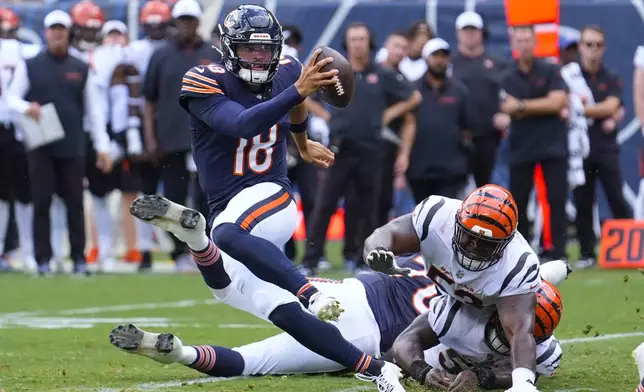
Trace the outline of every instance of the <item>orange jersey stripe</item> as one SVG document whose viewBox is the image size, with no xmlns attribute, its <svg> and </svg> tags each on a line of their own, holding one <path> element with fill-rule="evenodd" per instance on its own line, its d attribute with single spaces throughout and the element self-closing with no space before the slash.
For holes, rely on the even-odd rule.
<svg viewBox="0 0 644 392">
<path fill-rule="evenodd" d="M 200 75 L 191 71 L 189 71 L 184 75 L 195 78 L 210 84 L 213 86 L 218 86 L 218 84 L 216 80 L 202 75 Z"/>
<path fill-rule="evenodd" d="M 219 94 L 224 95 L 222 90 L 214 88 L 206 89 L 188 86 L 184 85 L 183 87 L 182 85 L 182 90 L 187 91 L 189 91 L 197 93 L 208 94 Z"/>
<path fill-rule="evenodd" d="M 288 193 L 284 193 L 281 197 L 263 206 L 258 208 L 246 217 L 242 223 L 241 222 L 241 227 L 246 230 L 254 219 L 271 210 L 278 207 L 286 202 L 290 200 L 290 196 Z"/>
<path fill-rule="evenodd" d="M 217 88 L 210 85 L 194 80 L 184 77 L 182 80 L 182 83 L 187 84 L 191 84 L 195 86 L 201 87 L 209 89 L 215 88 Z"/>
</svg>

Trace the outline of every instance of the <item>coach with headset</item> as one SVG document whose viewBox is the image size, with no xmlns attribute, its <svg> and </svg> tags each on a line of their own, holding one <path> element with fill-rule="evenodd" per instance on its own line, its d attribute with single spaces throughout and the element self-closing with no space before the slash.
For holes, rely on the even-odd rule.
<svg viewBox="0 0 644 392">
<path fill-rule="evenodd" d="M 331 108 L 327 116 L 330 133 L 331 148 L 336 152 L 334 165 L 328 170 L 321 182 L 310 221 L 307 226 L 307 246 L 303 263 L 304 267 L 314 271 L 322 255 L 329 221 L 336 208 L 339 199 L 346 196 L 347 184 L 353 184 L 356 192 L 356 201 L 346 208 L 355 208 L 351 215 L 357 222 L 346 222 L 346 226 L 355 227 L 355 233 L 347 233 L 344 256 L 347 260 L 358 266 L 363 265 L 361 254 L 362 243 L 375 227 L 375 214 L 379 195 L 380 171 L 384 142 L 381 137 L 382 128 L 387 126 L 395 119 L 414 109 L 420 102 L 419 96 L 403 78 L 398 78 L 396 73 L 378 66 L 372 57 L 372 53 L 375 47 L 373 37 L 367 25 L 363 23 L 351 23 L 344 34 L 344 47 L 349 62 L 356 74 L 354 98 L 346 109 Z M 387 101 L 397 103 L 387 107 Z"/>
</svg>

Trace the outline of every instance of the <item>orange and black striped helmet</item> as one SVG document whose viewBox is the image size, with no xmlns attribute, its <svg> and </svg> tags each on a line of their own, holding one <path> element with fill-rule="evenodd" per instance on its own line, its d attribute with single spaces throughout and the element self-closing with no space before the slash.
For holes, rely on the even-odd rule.
<svg viewBox="0 0 644 392">
<path fill-rule="evenodd" d="M 536 293 L 537 303 L 536 307 L 535 320 L 534 337 L 537 344 L 544 342 L 552 336 L 561 319 L 563 310 L 563 304 L 561 295 L 557 288 L 548 281 L 542 280 L 541 287 Z M 497 313 L 495 311 L 487 324 L 485 331 L 485 341 L 487 345 L 491 350 L 503 355 L 509 355 L 510 351 L 510 346 L 505 334 Z"/>
<path fill-rule="evenodd" d="M 171 20 L 171 10 L 169 5 L 162 1 L 158 0 L 149 0 L 144 6 L 141 10 L 140 15 L 140 21 L 141 25 L 157 25 L 167 23 Z"/>
<path fill-rule="evenodd" d="M 18 29 L 20 26 L 20 20 L 16 13 L 12 10 L 8 8 L 0 8 L 0 30 L 3 32 L 9 32 Z"/>
<path fill-rule="evenodd" d="M 78 27 L 95 29 L 100 30 L 104 22 L 104 14 L 100 7 L 91 1 L 83 0 L 73 6 L 70 12 L 74 25 Z"/>
<path fill-rule="evenodd" d="M 476 189 L 466 197 L 456 215 L 453 245 L 459 264 L 464 268 L 471 271 L 481 271 L 495 264 L 500 258 L 505 248 L 516 234 L 518 218 L 518 208 L 510 192 L 501 186 L 488 184 Z"/>
</svg>

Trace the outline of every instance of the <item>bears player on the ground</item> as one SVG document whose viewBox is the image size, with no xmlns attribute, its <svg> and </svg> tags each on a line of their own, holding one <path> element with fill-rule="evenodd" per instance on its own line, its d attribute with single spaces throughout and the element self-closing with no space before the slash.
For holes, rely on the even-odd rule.
<svg viewBox="0 0 644 392">
<path fill-rule="evenodd" d="M 345 338 L 374 357 L 390 350 L 396 337 L 420 315 L 427 313 L 430 299 L 438 295 L 435 285 L 424 273 L 424 261 L 419 254 L 397 257 L 399 265 L 412 270 L 411 274 L 394 276 L 375 272 L 366 273 L 354 278 L 337 281 L 320 278 L 310 278 L 313 284 L 343 300 L 346 310 L 338 321 L 337 326 Z M 249 376 L 275 374 L 319 373 L 343 370 L 344 366 L 314 354 L 285 333 L 232 349 L 214 345 L 185 346 L 178 337 L 168 333 L 157 334 L 141 330 L 132 325 L 122 325 L 114 328 L 109 337 L 111 343 L 129 353 L 145 356 L 164 364 L 177 362 L 209 375 L 217 377 Z M 481 348 L 483 355 L 468 359 L 469 365 L 473 362 L 480 366 L 504 366 L 510 370 L 506 348 L 498 343 L 499 324 L 493 321 L 499 318 L 490 318 L 490 328 L 484 324 L 475 329 L 476 335 L 468 340 L 479 339 L 475 344 Z M 441 344 L 425 352 L 426 361 L 436 369 L 431 376 L 443 377 L 439 370 L 448 371 L 454 376 L 470 368 L 466 366 L 456 367 L 464 361 L 453 349 Z M 539 354 L 538 373 L 549 377 L 559 363 L 560 347 L 550 351 L 552 338 L 536 346 Z M 240 309 L 263 318 L 251 304 L 249 308 Z M 195 352 L 210 353 L 210 356 L 200 356 L 201 361 L 195 361 Z M 479 344 L 490 336 L 496 345 Z M 550 320 L 544 320 L 543 324 L 551 327 Z M 552 353 L 544 356 L 547 351 Z"/>
<path fill-rule="evenodd" d="M 418 356 L 417 352 L 406 350 L 421 347 L 424 352 L 423 357 L 429 368 L 421 379 L 425 386 L 458 392 L 475 391 L 479 386 L 485 389 L 503 389 L 510 388 L 512 383 L 512 365 L 510 355 L 510 347 L 496 311 L 486 308 L 463 307 L 456 314 L 454 328 L 458 330 L 458 335 L 441 338 L 440 345 L 433 337 L 431 324 L 432 312 L 440 312 L 442 308 L 440 304 L 432 301 L 429 314 L 419 316 L 396 340 L 393 350 L 397 358 L 401 356 Z M 553 376 L 558 367 L 562 357 L 561 344 L 554 338 L 553 334 L 561 318 L 563 310 L 561 295 L 553 284 L 543 280 L 537 296 L 534 337 L 536 344 L 536 374 L 548 377 Z M 487 320 L 481 323 L 480 319 Z"/>
<path fill-rule="evenodd" d="M 451 334 L 455 314 L 462 308 L 470 307 L 481 308 L 495 304 L 512 348 L 511 354 L 514 367 L 512 392 L 534 391 L 536 353 L 535 342 L 532 336 L 534 325 L 535 292 L 540 288 L 539 260 L 526 241 L 516 229 L 518 214 L 516 203 L 508 190 L 496 185 L 485 185 L 475 190 L 463 201 L 436 196 L 430 196 L 419 204 L 412 213 L 398 218 L 378 229 L 365 241 L 364 253 L 366 262 L 375 270 L 390 273 L 402 273 L 407 272 L 395 264 L 393 254 L 422 251 L 428 275 L 445 295 L 441 299 L 441 313 L 437 315 L 435 322 L 442 324 L 441 328 L 435 328 L 439 339 Z M 398 363 L 412 375 L 425 370 L 427 366 L 423 358 L 414 358 L 411 362 L 405 360 Z"/>
<path fill-rule="evenodd" d="M 434 284 L 424 273 L 424 262 L 419 254 L 398 257 L 398 263 L 413 270 L 409 276 L 395 276 L 374 272 L 340 281 L 320 278 L 310 278 L 311 282 L 321 290 L 334 295 L 345 305 L 345 311 L 336 324 L 343 337 L 374 357 L 390 349 L 395 338 L 419 315 L 427 312 L 429 300 L 438 294 Z M 206 374 L 226 377 L 253 375 L 331 372 L 346 369 L 344 366 L 312 352 L 287 334 L 283 333 L 258 342 L 231 349 L 214 345 L 184 346 L 179 339 L 171 334 L 158 334 L 142 331 L 133 326 L 122 325 L 113 329 L 109 339 L 116 347 L 123 348 L 138 334 L 143 336 L 141 346 L 134 351 L 128 349 L 124 351 L 145 356 L 162 363 L 178 362 Z M 250 302 L 247 308 L 241 309 L 261 318 L 265 318 Z M 206 353 L 199 361 L 195 361 L 195 352 Z M 154 347 L 160 340 L 161 346 L 170 349 L 161 351 Z M 227 263 L 228 257 L 224 256 Z"/>
<path fill-rule="evenodd" d="M 381 387 L 399 391 L 404 390 L 398 381 L 399 369 L 394 365 L 374 359 L 343 339 L 337 328 L 316 318 L 337 320 L 341 312 L 338 301 L 322 293 L 302 276 L 280 249 L 291 236 L 297 221 L 296 209 L 286 172 L 286 141 L 289 131 L 295 139 L 302 156 L 307 162 L 326 167 L 333 161 L 333 153 L 318 143 L 308 140 L 306 133 L 307 112 L 302 102 L 321 87 L 333 84 L 338 71 L 320 72 L 321 68 L 333 60 L 329 58 L 313 63 L 321 51 L 317 50 L 310 62 L 304 69 L 297 60 L 280 56 L 283 40 L 281 26 L 272 13 L 260 6 L 243 5 L 229 13 L 220 27 L 222 44 L 222 63 L 194 67 L 185 74 L 179 103 L 191 114 L 192 148 L 201 186 L 208 199 L 212 223 L 212 242 L 205 234 L 205 218 L 197 212 L 158 196 L 145 196 L 134 201 L 130 209 L 132 214 L 170 231 L 191 249 L 193 256 L 209 287 L 215 290 L 234 292 L 237 288 L 231 284 L 231 275 L 242 274 L 243 294 L 252 296 L 251 301 L 265 317 L 312 351 L 367 375 Z M 224 263 L 219 256 L 223 251 L 239 262 Z M 298 300 L 309 309 L 315 316 L 303 310 Z"/>
</svg>

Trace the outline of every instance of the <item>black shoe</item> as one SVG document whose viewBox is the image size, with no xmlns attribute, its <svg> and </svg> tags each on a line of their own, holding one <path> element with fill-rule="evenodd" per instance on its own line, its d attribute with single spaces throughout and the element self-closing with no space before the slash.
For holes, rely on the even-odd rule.
<svg viewBox="0 0 644 392">
<path fill-rule="evenodd" d="M 45 277 L 49 277 L 53 276 L 51 269 L 48 263 L 44 264 L 39 264 L 38 267 L 37 272 L 38 276 Z"/>
<path fill-rule="evenodd" d="M 73 269 L 73 275 L 76 276 L 84 277 L 91 276 L 91 272 L 87 269 L 87 265 L 84 263 L 75 263 Z"/>
</svg>

